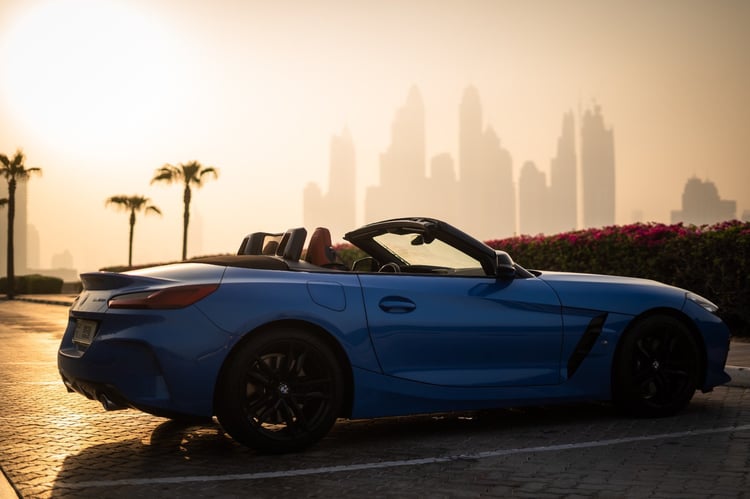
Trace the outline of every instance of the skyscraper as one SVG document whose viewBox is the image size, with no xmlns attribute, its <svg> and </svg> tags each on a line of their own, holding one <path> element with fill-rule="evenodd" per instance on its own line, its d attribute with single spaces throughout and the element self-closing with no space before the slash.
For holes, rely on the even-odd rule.
<svg viewBox="0 0 750 499">
<path fill-rule="evenodd" d="M 460 200 L 459 223 L 469 233 L 481 239 L 510 236 L 516 232 L 515 188 L 512 175 L 512 159 L 509 152 L 501 146 L 501 142 L 492 128 L 483 129 L 481 105 L 478 92 L 475 87 L 471 86 L 465 90 L 459 110 L 459 140 Z"/>
<path fill-rule="evenodd" d="M 736 201 L 721 200 L 716 185 L 709 180 L 703 181 L 693 176 L 686 183 L 682 197 L 682 209 L 671 211 L 671 223 L 683 222 L 696 225 L 711 224 L 734 219 L 737 212 Z"/>
<path fill-rule="evenodd" d="M 549 215 L 555 208 L 550 209 L 550 197 L 545 174 L 539 170 L 533 162 L 527 161 L 522 167 L 519 178 L 519 196 L 520 200 L 519 211 L 519 230 L 521 234 L 534 235 L 548 233 L 551 224 Z"/>
<path fill-rule="evenodd" d="M 474 87 L 470 86 L 465 89 L 459 108 L 459 156 L 458 160 L 460 187 L 460 205 L 459 218 L 464 230 L 470 234 L 480 237 L 480 231 L 483 225 L 481 218 L 483 193 L 483 187 L 487 180 L 483 177 L 482 166 L 483 136 L 482 112 L 478 90 Z"/>
<path fill-rule="evenodd" d="M 583 223 L 585 228 L 599 227 L 613 225 L 615 221 L 615 163 L 613 130 L 606 129 L 600 107 L 596 105 L 593 111 L 587 110 L 583 116 L 581 134 L 581 162 L 583 201 Z"/>
<path fill-rule="evenodd" d="M 568 112 L 563 117 L 562 132 L 558 139 L 556 156 L 551 161 L 550 167 L 549 208 L 548 212 L 549 222 L 548 226 L 550 233 L 558 233 L 577 229 L 577 159 L 575 145 L 575 132 L 574 117 L 572 112 Z"/>
<path fill-rule="evenodd" d="M 430 174 L 427 180 L 427 187 L 423 195 L 426 199 L 426 211 L 418 216 L 428 216 L 443 220 L 450 223 L 457 223 L 459 202 L 458 187 L 453 159 L 449 153 L 442 153 L 433 157 L 430 162 Z"/>
<path fill-rule="evenodd" d="M 349 129 L 344 129 L 341 135 L 332 137 L 330 145 L 330 160 L 328 189 L 327 193 L 323 194 L 317 184 L 309 183 L 304 190 L 303 199 L 304 211 L 303 216 L 305 225 L 310 231 L 318 226 L 328 227 L 334 241 L 341 240 L 344 233 L 355 228 L 355 192 L 356 170 L 354 145 Z"/>
<path fill-rule="evenodd" d="M 388 148 L 380 157 L 380 182 L 378 186 L 367 187 L 365 204 L 365 223 L 388 218 L 410 216 L 425 216 L 428 210 L 425 200 L 420 195 L 426 187 L 425 164 L 426 151 L 425 140 L 425 114 L 423 100 L 417 87 L 411 87 L 405 105 L 398 109 L 391 127 L 391 142 Z"/>
</svg>

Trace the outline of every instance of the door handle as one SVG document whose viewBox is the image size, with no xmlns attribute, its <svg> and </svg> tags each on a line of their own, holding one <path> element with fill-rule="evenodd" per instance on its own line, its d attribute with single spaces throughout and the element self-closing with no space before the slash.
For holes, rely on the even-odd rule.
<svg viewBox="0 0 750 499">
<path fill-rule="evenodd" d="M 383 311 L 391 313 L 407 313 L 416 309 L 416 304 L 412 301 L 406 298 L 393 296 L 389 296 L 380 300 L 379 306 Z"/>
</svg>

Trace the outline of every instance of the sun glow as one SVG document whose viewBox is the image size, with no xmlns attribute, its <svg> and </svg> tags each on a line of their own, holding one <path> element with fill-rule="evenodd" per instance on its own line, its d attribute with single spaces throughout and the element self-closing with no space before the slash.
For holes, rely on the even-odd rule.
<svg viewBox="0 0 750 499">
<path fill-rule="evenodd" d="M 90 0 L 58 0 L 32 4 L 32 8 L 21 12 L 0 41 L 0 54 L 5 61 L 4 68 L 5 99 L 16 121 L 54 145 L 75 148 L 99 149 L 119 144 L 126 145 L 140 142 L 164 123 L 159 118 L 175 101 L 174 55 L 170 49 L 171 42 L 164 29 L 125 4 Z"/>
</svg>

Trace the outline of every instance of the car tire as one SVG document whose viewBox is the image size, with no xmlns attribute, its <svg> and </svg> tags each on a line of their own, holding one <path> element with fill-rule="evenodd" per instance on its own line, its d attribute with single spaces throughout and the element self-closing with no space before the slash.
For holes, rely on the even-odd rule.
<svg viewBox="0 0 750 499">
<path fill-rule="evenodd" d="M 613 396 L 615 404 L 626 414 L 637 417 L 661 417 L 673 415 L 684 408 L 691 400 L 699 383 L 699 377 L 702 370 L 702 359 L 699 347 L 691 331 L 679 319 L 666 315 L 656 315 L 639 320 L 624 336 L 618 352 L 613 373 Z"/>
<path fill-rule="evenodd" d="M 291 328 L 284 328 L 258 334 L 245 342 L 228 359 L 217 386 L 216 411 L 217 418 L 226 432 L 239 442 L 264 453 L 278 454 L 302 450 L 318 441 L 328 433 L 341 411 L 344 391 L 342 370 L 333 352 L 321 339 L 305 331 Z"/>
</svg>

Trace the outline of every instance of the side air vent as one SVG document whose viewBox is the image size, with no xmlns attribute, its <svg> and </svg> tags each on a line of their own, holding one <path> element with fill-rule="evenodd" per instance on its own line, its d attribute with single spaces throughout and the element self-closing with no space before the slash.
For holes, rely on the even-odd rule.
<svg viewBox="0 0 750 499">
<path fill-rule="evenodd" d="M 583 361 L 588 355 L 595 344 L 602 331 L 602 329 L 607 317 L 606 313 L 592 319 L 578 343 L 568 361 L 567 370 L 568 380 L 572 377 L 580 366 Z"/>
</svg>

